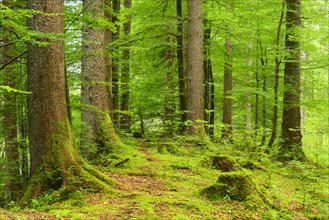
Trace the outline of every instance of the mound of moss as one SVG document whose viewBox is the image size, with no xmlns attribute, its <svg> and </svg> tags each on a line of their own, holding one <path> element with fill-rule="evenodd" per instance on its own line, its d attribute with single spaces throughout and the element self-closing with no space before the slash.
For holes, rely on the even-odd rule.
<svg viewBox="0 0 329 220">
<path fill-rule="evenodd" d="M 222 198 L 228 198 L 234 200 L 241 201 L 245 201 L 249 195 L 253 194 L 255 190 L 254 189 L 254 184 L 252 180 L 251 175 L 241 170 L 236 171 L 220 173 L 218 178 L 215 184 L 212 185 L 205 188 L 201 191 L 201 194 L 212 200 L 216 200 Z"/>
</svg>

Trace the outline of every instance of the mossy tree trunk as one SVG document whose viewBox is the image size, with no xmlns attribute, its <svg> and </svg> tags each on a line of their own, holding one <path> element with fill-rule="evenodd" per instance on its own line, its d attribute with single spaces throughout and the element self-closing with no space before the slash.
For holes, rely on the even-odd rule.
<svg viewBox="0 0 329 220">
<path fill-rule="evenodd" d="M 28 88 L 31 93 L 28 98 L 29 139 L 30 143 L 31 169 L 31 173 L 29 182 L 23 197 L 20 201 L 20 206 L 25 206 L 31 198 L 38 197 L 44 192 L 70 186 L 72 185 L 72 178 L 79 177 L 86 187 L 91 184 L 96 188 L 110 190 L 109 186 L 104 183 L 104 181 L 110 183 L 110 179 L 98 171 L 92 168 L 81 159 L 74 145 L 73 137 L 68 116 L 65 89 L 64 58 L 64 51 L 63 34 L 64 28 L 63 5 L 63 1 L 49 1 L 29 0 L 28 5 L 29 9 L 42 11 L 53 15 L 38 14 L 34 15 L 28 22 L 31 30 L 58 36 L 58 39 L 52 39 L 45 37 L 41 40 L 49 44 L 46 46 L 40 46 L 30 43 L 28 45 Z"/>
<path fill-rule="evenodd" d="M 98 19 L 102 19 L 104 14 L 104 1 L 97 1 L 85 0 L 83 3 L 85 9 L 84 14 L 83 37 L 83 46 L 82 70 L 81 103 L 82 104 L 81 117 L 84 124 L 82 135 L 82 150 L 85 157 L 91 160 L 102 154 L 108 154 L 114 148 L 122 144 L 115 133 L 113 125 L 109 116 L 109 103 L 106 84 L 107 79 L 106 72 L 106 65 L 104 51 L 104 29 L 101 27 L 96 27 L 92 21 Z"/>
</svg>

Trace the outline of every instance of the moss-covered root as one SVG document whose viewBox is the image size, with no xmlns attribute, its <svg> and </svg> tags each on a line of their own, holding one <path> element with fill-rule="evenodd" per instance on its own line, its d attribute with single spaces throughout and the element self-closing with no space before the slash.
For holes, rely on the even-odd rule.
<svg viewBox="0 0 329 220">
<path fill-rule="evenodd" d="M 85 163 L 84 164 L 72 166 L 67 169 L 63 171 L 59 169 L 51 169 L 47 166 L 43 166 L 33 174 L 25 191 L 25 192 L 18 205 L 22 208 L 26 207 L 29 203 L 31 199 L 39 197 L 43 193 L 48 191 L 59 190 L 63 188 L 70 189 L 74 190 L 82 188 L 89 191 L 101 191 L 103 192 L 112 193 L 116 191 L 110 186 L 114 186 L 116 183 L 109 177 Z"/>
</svg>

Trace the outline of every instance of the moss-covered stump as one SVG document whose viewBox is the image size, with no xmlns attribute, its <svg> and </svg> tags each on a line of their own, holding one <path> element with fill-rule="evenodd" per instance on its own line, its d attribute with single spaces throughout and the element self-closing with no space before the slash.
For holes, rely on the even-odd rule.
<svg viewBox="0 0 329 220">
<path fill-rule="evenodd" d="M 251 206 L 259 207 L 259 205 L 268 205 L 269 207 L 279 209 L 279 207 L 270 200 L 267 196 L 257 185 L 253 180 L 251 174 L 243 170 L 237 170 L 239 171 L 226 172 L 220 173 L 216 183 L 205 188 L 201 189 L 201 195 L 206 197 L 208 199 L 214 201 L 224 199 L 228 199 L 238 201 L 242 201 Z"/>
<path fill-rule="evenodd" d="M 240 167 L 239 165 L 233 157 L 226 155 L 216 155 L 211 158 L 212 164 L 212 166 L 216 169 L 220 170 L 223 172 L 228 172 L 238 170 L 240 169 Z"/>
<path fill-rule="evenodd" d="M 254 193 L 254 184 L 252 180 L 251 175 L 246 173 L 242 171 L 233 171 L 231 172 L 225 172 L 220 174 L 218 178 L 216 183 L 203 189 L 201 193 L 207 197 L 207 198 L 212 199 L 229 198 L 233 200 L 241 201 L 245 201 L 248 196 Z"/>
<path fill-rule="evenodd" d="M 178 153 L 178 148 L 175 143 L 170 142 L 166 142 L 164 143 L 160 143 L 157 148 L 158 152 L 162 154 L 167 153 L 167 152 L 174 155 Z"/>
</svg>

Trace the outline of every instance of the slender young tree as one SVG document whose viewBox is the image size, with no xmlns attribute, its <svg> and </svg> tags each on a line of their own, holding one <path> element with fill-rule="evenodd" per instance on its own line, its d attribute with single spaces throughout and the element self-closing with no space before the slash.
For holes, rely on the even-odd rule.
<svg viewBox="0 0 329 220">
<path fill-rule="evenodd" d="M 129 105 L 129 98 L 130 90 L 129 92 L 130 70 L 130 46 L 128 43 L 123 50 L 123 54 L 122 56 L 123 62 L 121 80 L 121 89 L 122 93 L 121 98 L 121 112 L 123 112 L 120 116 L 120 128 L 126 131 L 130 131 L 130 126 Z M 129 14 L 124 18 L 126 19 L 124 24 L 123 25 L 124 38 L 126 42 L 130 42 L 131 22 L 131 15 Z M 124 7 L 129 10 L 132 6 L 132 0 L 124 0 Z"/>
<path fill-rule="evenodd" d="M 92 185 L 94 188 L 105 189 L 109 189 L 103 181 L 110 183 L 110 179 L 103 174 L 95 170 L 81 159 L 75 147 L 68 115 L 65 90 L 64 55 L 64 45 L 63 41 L 64 25 L 64 19 L 63 14 L 64 8 L 63 1 L 56 1 L 50 0 L 46 1 L 32 0 L 28 0 L 28 9 L 48 13 L 44 14 L 38 13 L 29 19 L 29 27 L 32 31 L 36 31 L 44 33 L 48 35 L 38 39 L 48 43 L 46 46 L 40 46 L 29 42 L 27 55 L 28 63 L 28 89 L 31 93 L 28 98 L 29 140 L 30 145 L 31 171 L 29 182 L 23 197 L 20 201 L 20 206 L 25 206 L 31 199 L 39 196 L 48 190 L 56 190 L 65 186 L 65 188 L 75 187 L 79 188 L 83 185 L 74 186 L 72 179 L 82 177 L 80 179 L 85 187 Z"/>
<path fill-rule="evenodd" d="M 202 1 L 198 0 L 189 0 L 188 3 L 188 50 L 188 66 L 187 99 L 187 106 L 188 112 L 187 117 L 192 123 L 192 125 L 188 127 L 188 134 L 193 135 L 199 134 L 204 132 L 204 128 L 201 120 L 203 120 L 202 87 L 202 47 L 202 40 L 203 36 L 202 29 Z"/>
<path fill-rule="evenodd" d="M 203 41 L 204 49 L 203 51 L 204 55 L 203 59 L 204 89 L 204 119 L 206 123 L 205 128 L 207 135 L 208 135 L 212 138 L 214 137 L 215 109 L 215 99 L 214 101 L 215 91 L 214 80 L 212 67 L 211 52 L 210 48 L 211 28 L 210 24 L 211 25 L 209 21 L 205 20 L 205 26 L 203 36 L 204 34 Z"/>
<path fill-rule="evenodd" d="M 170 37 L 167 37 L 167 44 L 166 52 L 165 56 L 167 64 L 167 68 L 168 68 L 165 79 L 165 95 L 164 99 L 165 103 L 164 114 L 163 118 L 164 124 L 164 131 L 163 136 L 165 137 L 171 137 L 174 131 L 173 123 L 174 107 L 174 103 L 173 94 L 175 93 L 173 85 L 173 62 L 174 58 L 173 53 L 173 48 L 172 46 L 173 44 L 171 35 Z"/>
<path fill-rule="evenodd" d="M 19 154 L 19 148 L 17 132 L 17 94 L 14 92 L 5 92 L 3 96 L 3 123 L 5 151 L 6 161 L 6 174 L 7 178 L 6 187 L 6 203 L 8 204 L 12 201 L 17 202 L 21 196 L 23 188 L 23 184 L 22 177 L 20 173 L 20 168 L 19 164 L 20 159 Z M 4 57 L 4 61 L 5 63 L 9 62 L 12 58 L 17 56 L 15 44 L 10 44 L 13 39 L 12 33 L 8 31 L 5 31 L 3 37 L 2 36 L 3 45 L 9 45 L 3 48 L 2 53 Z M 4 70 L 4 84 L 12 88 L 17 88 L 16 80 L 17 72 L 17 68 L 14 67 L 17 62 L 13 62 L 12 64 L 7 66 Z M 6 6 L 10 8 L 14 6 L 13 0 L 5 0 L 1 3 Z"/>
<path fill-rule="evenodd" d="M 245 104 L 245 125 L 246 133 L 245 137 L 246 141 L 251 141 L 252 126 L 251 121 L 251 100 L 252 96 L 251 92 L 247 91 L 246 93 Z M 249 41 L 246 48 L 246 53 L 248 56 L 248 57 L 246 61 L 246 78 L 247 84 L 250 88 L 251 86 L 249 82 L 251 81 L 252 71 L 253 59 L 251 55 L 251 51 L 253 46 L 252 41 Z"/>
<path fill-rule="evenodd" d="M 96 27 L 92 26 L 94 20 L 103 19 L 104 11 L 104 2 L 101 0 L 100 1 L 84 0 L 83 5 L 85 9 L 84 14 L 85 23 L 83 26 L 83 43 L 82 47 L 83 51 L 81 78 L 82 76 L 81 97 L 81 105 L 82 103 L 81 118 L 84 123 L 82 135 L 82 148 L 84 156 L 89 159 L 95 159 L 101 154 L 108 154 L 112 148 L 114 148 L 121 144 L 121 143 L 115 133 L 109 114 L 107 90 L 105 83 L 107 79 L 105 66 L 104 47 L 104 31 L 102 27 Z"/>
<path fill-rule="evenodd" d="M 105 27 L 104 32 L 104 38 L 105 48 L 104 46 L 105 54 L 105 65 L 106 77 L 106 81 L 108 84 L 107 88 L 108 98 L 108 107 L 110 111 L 110 117 L 113 118 L 113 113 L 112 92 L 113 88 L 112 83 L 112 59 L 111 44 L 113 40 L 112 39 L 112 34 L 111 27 Z M 105 0 L 104 15 L 104 20 L 105 18 L 108 22 L 112 22 L 112 0 Z"/>
<path fill-rule="evenodd" d="M 184 133 L 186 129 L 185 124 L 187 120 L 187 102 L 186 97 L 187 99 L 186 82 L 187 78 L 186 80 L 184 57 L 183 33 L 183 23 L 182 4 L 182 0 L 176 0 L 177 25 L 177 64 L 178 78 L 179 100 L 179 109 L 181 113 L 181 120 L 180 133 Z"/>
<path fill-rule="evenodd" d="M 285 47 L 287 54 L 284 69 L 284 88 L 283 101 L 282 130 L 280 147 L 279 152 L 281 159 L 286 160 L 305 160 L 305 155 L 302 149 L 301 119 L 300 104 L 300 56 L 299 29 L 301 26 L 301 16 L 302 0 L 286 0 L 286 26 Z"/>
<path fill-rule="evenodd" d="M 223 90 L 224 88 L 223 95 L 224 95 L 223 100 L 223 119 L 222 119 L 224 126 L 222 132 L 222 139 L 227 141 L 229 142 L 233 142 L 232 134 L 233 136 L 232 127 L 232 91 L 233 85 L 232 80 L 233 82 L 232 71 L 232 61 L 233 45 L 232 38 L 230 33 L 227 33 L 227 35 L 225 39 L 225 48 L 224 69 L 224 85 Z"/>
<path fill-rule="evenodd" d="M 115 127 L 119 127 L 119 107 L 120 109 L 119 102 L 119 66 L 120 58 L 119 51 L 119 47 L 115 46 L 114 48 L 111 48 L 112 54 L 112 69 L 111 73 L 112 90 L 111 97 L 110 101 L 112 102 L 111 107 L 112 105 L 111 113 L 113 122 Z M 120 8 L 120 0 L 113 0 L 112 5 L 112 23 L 115 27 L 112 31 L 111 36 L 112 34 L 112 43 L 114 43 L 119 39 L 120 33 L 120 24 L 118 24 L 119 20 Z"/>
<path fill-rule="evenodd" d="M 281 40 L 280 42 L 281 36 L 281 31 L 284 19 L 284 14 L 285 4 L 286 0 L 283 0 L 282 3 L 281 15 L 280 16 L 279 22 L 276 33 L 275 44 L 275 56 L 274 63 L 275 61 L 274 72 L 274 102 L 273 109 L 272 126 L 272 130 L 270 139 L 267 145 L 271 148 L 274 143 L 275 140 L 277 135 L 278 119 L 278 99 L 279 93 L 278 95 L 279 81 L 279 76 L 281 60 L 280 57 L 280 48 Z"/>
</svg>

